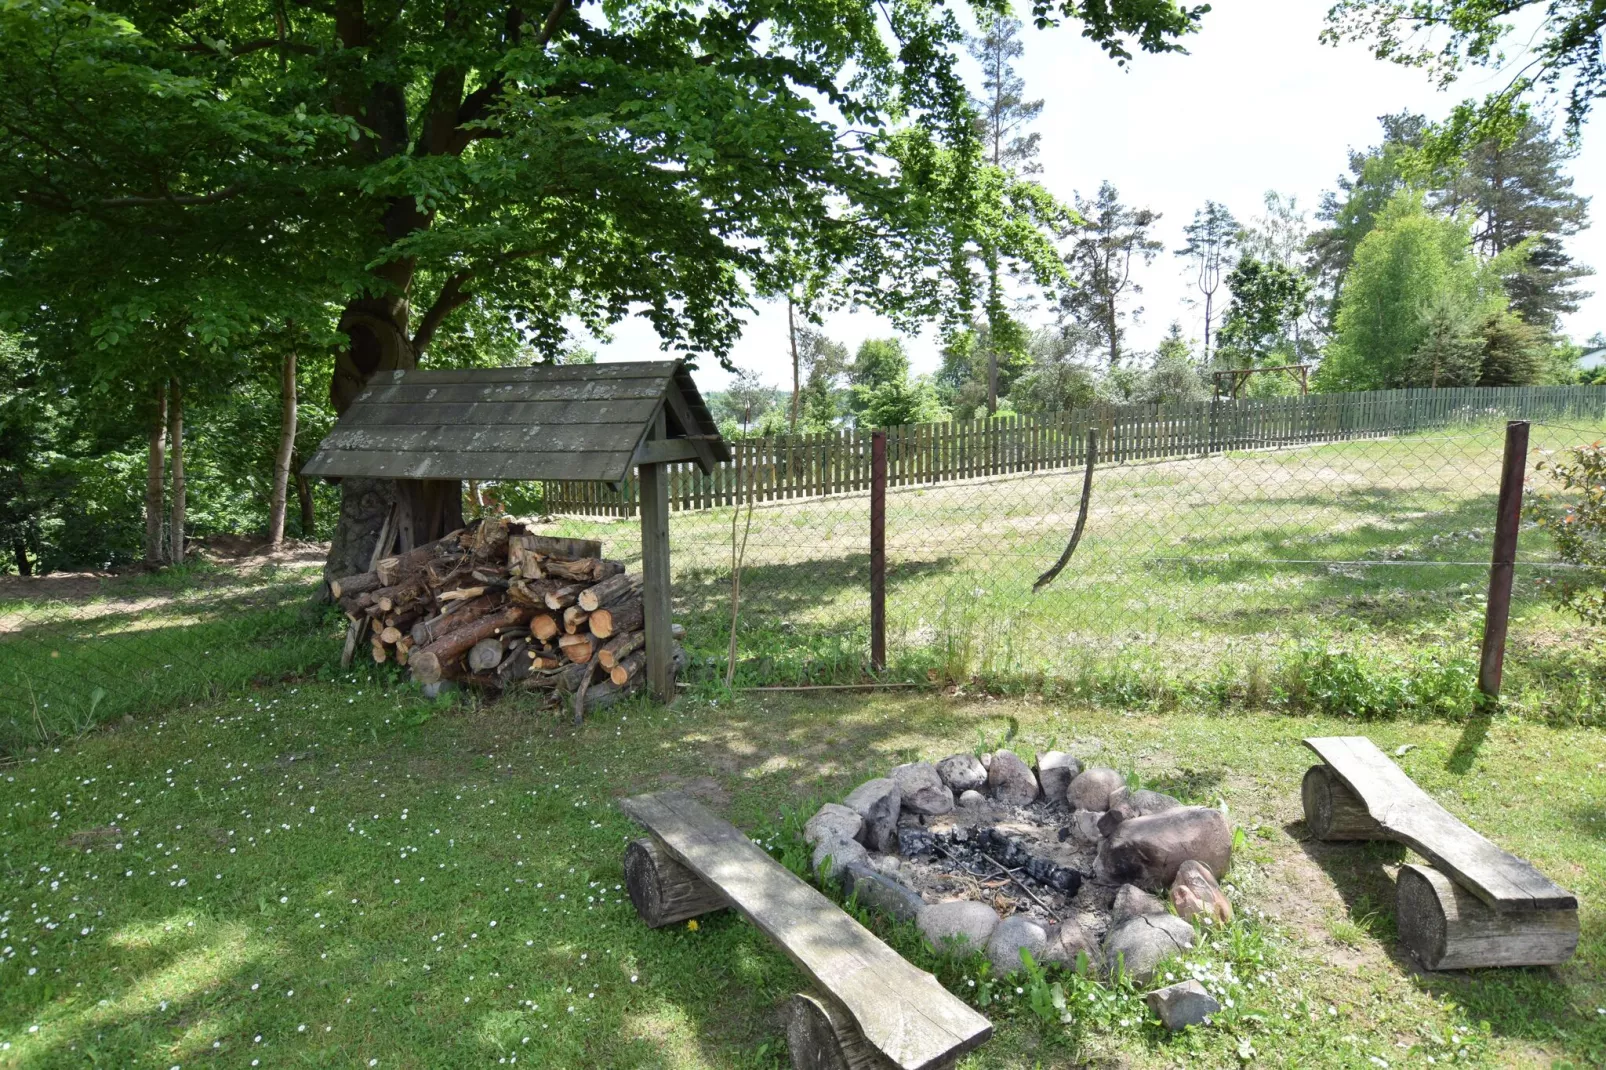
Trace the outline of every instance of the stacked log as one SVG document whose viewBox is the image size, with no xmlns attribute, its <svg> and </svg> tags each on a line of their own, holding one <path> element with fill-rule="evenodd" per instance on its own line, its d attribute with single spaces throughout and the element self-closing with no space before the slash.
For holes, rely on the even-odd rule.
<svg viewBox="0 0 1606 1070">
<path fill-rule="evenodd" d="M 415 682 L 431 688 L 449 680 L 502 689 L 518 688 L 549 692 L 555 699 L 580 694 L 590 708 L 609 704 L 645 685 L 644 618 L 640 578 L 629 574 L 621 562 L 605 559 L 601 542 L 528 533 L 522 521 L 503 519 L 478 521 L 440 540 L 379 561 L 373 571 L 345 577 L 330 584 L 333 595 L 353 622 L 369 619 L 373 660 L 407 666 Z M 677 665 L 685 663 L 677 646 Z"/>
</svg>

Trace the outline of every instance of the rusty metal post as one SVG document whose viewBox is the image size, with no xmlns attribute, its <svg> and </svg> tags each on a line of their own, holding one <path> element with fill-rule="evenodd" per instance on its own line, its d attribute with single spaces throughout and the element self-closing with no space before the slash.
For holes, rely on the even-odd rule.
<svg viewBox="0 0 1606 1070">
<path fill-rule="evenodd" d="M 1527 421 L 1512 421 L 1507 424 L 1503 462 L 1498 500 L 1479 674 L 1479 689 L 1487 699 L 1498 700 L 1501 690 L 1504 658 L 1522 506 L 1522 499 L 1530 426 Z"/>
<path fill-rule="evenodd" d="M 885 497 L 887 478 L 886 431 L 877 430 L 872 433 L 871 450 L 870 524 L 870 602 L 871 658 L 872 670 L 882 672 L 886 666 L 885 605 Z"/>
</svg>

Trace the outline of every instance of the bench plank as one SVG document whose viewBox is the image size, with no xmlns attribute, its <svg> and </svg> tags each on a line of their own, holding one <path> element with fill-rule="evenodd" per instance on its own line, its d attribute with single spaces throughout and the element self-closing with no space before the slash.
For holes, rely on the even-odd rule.
<svg viewBox="0 0 1606 1070">
<path fill-rule="evenodd" d="M 622 800 L 620 809 L 655 835 L 672 857 L 726 897 L 729 903 L 776 943 L 790 959 L 851 1015 L 866 1039 L 904 1070 L 941 1067 L 987 1040 L 993 1030 L 990 1022 L 944 988 L 933 976 L 914 967 L 813 887 L 787 870 L 738 830 L 683 793 L 670 791 Z"/>
<path fill-rule="evenodd" d="M 1577 898 L 1548 879 L 1530 863 L 1503 850 L 1465 824 L 1432 799 L 1366 737 L 1305 738 L 1304 742 L 1365 805 L 1370 815 L 1396 839 L 1414 849 L 1496 911 L 1577 910 Z"/>
</svg>

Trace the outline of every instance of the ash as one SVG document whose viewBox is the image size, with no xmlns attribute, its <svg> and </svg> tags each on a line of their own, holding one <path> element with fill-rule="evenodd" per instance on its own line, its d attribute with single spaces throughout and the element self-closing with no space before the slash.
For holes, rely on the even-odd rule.
<svg viewBox="0 0 1606 1070">
<path fill-rule="evenodd" d="M 1040 801 L 1021 808 L 988 801 L 932 817 L 905 813 L 899 820 L 899 855 L 878 856 L 875 863 L 932 902 L 959 897 L 987 903 L 1004 916 L 1021 913 L 1046 921 L 1075 921 L 1089 934 L 1100 940 L 1107 929 L 1118 885 L 1097 878 L 1096 844 L 1079 840 L 1069 823 L 1071 814 L 1063 806 Z"/>
</svg>

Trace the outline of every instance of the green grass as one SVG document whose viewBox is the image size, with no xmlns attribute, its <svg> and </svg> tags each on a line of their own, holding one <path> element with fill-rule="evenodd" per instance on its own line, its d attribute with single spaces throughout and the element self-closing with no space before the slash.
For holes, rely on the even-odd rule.
<svg viewBox="0 0 1606 1070">
<path fill-rule="evenodd" d="M 357 679 L 278 684 L 149 716 L 7 761 L 0 777 L 0 1067 L 322 1066 L 457 1067 L 511 1062 L 544 1067 L 773 1067 L 786 1064 L 778 1010 L 802 979 L 755 929 L 725 914 L 657 933 L 642 927 L 619 887 L 621 850 L 634 831 L 613 806 L 620 795 L 670 786 L 691 790 L 780 851 L 788 808 L 840 793 L 898 761 L 969 750 L 980 737 L 1022 749 L 1055 744 L 1202 801 L 1223 801 L 1246 836 L 1228 883 L 1243 921 L 1190 964 L 1235 1001 L 1214 1027 L 1171 1038 L 1146 1019 L 1136 992 L 1068 977 L 1001 986 L 972 964 L 941 964 L 920 951 L 907 930 L 883 932 L 995 1020 L 997 1033 L 964 1067 L 1241 1065 L 1241 1057 L 1290 1068 L 1425 1065 L 1427 1055 L 1484 1066 L 1601 1065 L 1606 1054 L 1606 822 L 1606 744 L 1597 733 L 1503 718 L 1458 726 L 1435 721 L 1370 725 L 1367 732 L 1387 751 L 1411 742 L 1401 766 L 1452 810 L 1580 895 L 1584 936 L 1576 959 L 1565 967 L 1424 976 L 1391 943 L 1392 873 L 1405 856 L 1398 848 L 1306 842 L 1299 819 L 1298 778 L 1311 760 L 1299 737 L 1356 730 L 1344 719 L 1257 714 L 1160 716 L 1023 701 L 885 695 L 817 700 L 770 695 L 612 708 L 579 729 L 511 702 L 482 710 L 426 702 L 367 673 Z M 1049 985 L 1058 982 L 1072 1022 L 1059 1022 Z"/>
</svg>

